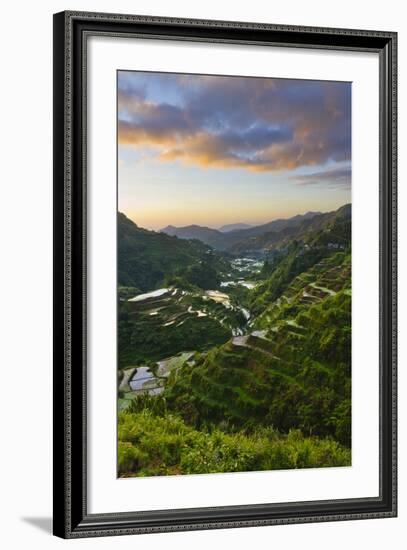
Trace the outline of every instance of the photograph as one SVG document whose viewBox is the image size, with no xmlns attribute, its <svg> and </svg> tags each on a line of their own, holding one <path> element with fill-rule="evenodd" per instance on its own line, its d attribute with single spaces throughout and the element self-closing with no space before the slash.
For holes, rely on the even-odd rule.
<svg viewBox="0 0 407 550">
<path fill-rule="evenodd" d="M 352 466 L 352 88 L 352 82 L 127 70 L 117 69 L 117 474 L 119 478 L 322 468 Z"/>
</svg>

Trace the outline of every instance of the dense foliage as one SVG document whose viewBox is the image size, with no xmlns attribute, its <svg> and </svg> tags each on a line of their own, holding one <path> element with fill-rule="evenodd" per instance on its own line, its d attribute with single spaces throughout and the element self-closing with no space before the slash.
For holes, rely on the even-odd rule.
<svg viewBox="0 0 407 550">
<path fill-rule="evenodd" d="M 140 228 L 123 214 L 119 212 L 117 229 L 118 255 L 118 285 L 126 287 L 135 287 L 143 291 L 149 290 L 160 287 L 168 277 L 174 275 L 182 275 L 193 284 L 205 287 L 213 283 L 214 276 L 227 267 L 223 259 L 211 250 L 208 246 L 197 240 L 183 240 L 169 235 Z M 209 272 L 207 277 L 202 273 L 201 262 L 205 263 Z"/>
<path fill-rule="evenodd" d="M 197 430 L 187 425 L 180 417 L 170 414 L 157 415 L 147 409 L 138 413 L 124 412 L 119 414 L 119 436 L 118 459 L 119 475 L 124 476 L 147 476 L 177 474 L 217 473 L 226 472 L 302 468 L 348 465 L 350 458 L 350 451 L 331 439 L 305 438 L 300 431 L 291 431 L 286 435 L 282 435 L 270 428 L 260 429 L 250 435 L 239 432 L 230 434 L 215 428 L 212 432 Z"/>
</svg>

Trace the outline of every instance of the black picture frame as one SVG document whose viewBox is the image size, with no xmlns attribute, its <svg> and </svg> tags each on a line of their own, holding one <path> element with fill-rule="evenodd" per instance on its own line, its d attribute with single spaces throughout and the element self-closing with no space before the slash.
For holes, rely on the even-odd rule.
<svg viewBox="0 0 407 550">
<path fill-rule="evenodd" d="M 54 15 L 54 322 L 54 535 L 65 538 L 256 526 L 296 523 L 394 517 L 397 513 L 396 325 L 397 259 L 396 241 L 397 113 L 396 66 L 397 34 L 393 32 L 290 26 L 222 21 L 197 20 L 67 11 Z M 248 44 L 372 52 L 378 53 L 380 62 L 380 159 L 380 240 L 380 387 L 380 494 L 378 498 L 365 497 L 337 500 L 237 506 L 100 514 L 88 514 L 87 509 L 87 475 L 86 452 L 87 445 L 86 298 L 87 294 L 86 265 L 86 45 L 87 37 L 101 34 L 116 36 L 143 36 L 163 39 Z"/>
</svg>

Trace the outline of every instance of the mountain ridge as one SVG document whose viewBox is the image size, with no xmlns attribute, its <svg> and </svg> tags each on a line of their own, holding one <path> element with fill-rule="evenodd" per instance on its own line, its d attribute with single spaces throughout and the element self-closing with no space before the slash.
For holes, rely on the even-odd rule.
<svg viewBox="0 0 407 550">
<path fill-rule="evenodd" d="M 331 217 L 335 217 L 337 213 L 350 211 L 351 204 L 346 204 L 336 210 L 324 213 L 313 211 L 306 212 L 305 214 L 298 214 L 290 218 L 280 218 L 264 224 L 243 229 L 237 229 L 225 232 L 204 226 L 194 224 L 182 227 L 178 227 L 171 225 L 161 229 L 160 232 L 183 239 L 197 239 L 211 247 L 223 251 L 228 251 L 233 252 L 236 248 L 239 250 L 244 249 L 244 243 L 248 243 L 249 248 L 253 249 L 256 241 L 259 241 L 259 249 L 265 245 L 260 243 L 267 233 L 271 242 L 275 242 L 286 236 L 291 236 L 314 221 L 322 223 Z"/>
</svg>

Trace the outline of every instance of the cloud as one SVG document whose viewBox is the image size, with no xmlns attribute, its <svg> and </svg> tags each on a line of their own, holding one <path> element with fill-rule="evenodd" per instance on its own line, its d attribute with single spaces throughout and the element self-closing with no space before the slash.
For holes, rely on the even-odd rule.
<svg viewBox="0 0 407 550">
<path fill-rule="evenodd" d="M 350 104 L 350 83 L 345 83 L 238 77 L 227 77 L 154 73 L 119 72 L 119 145 L 127 147 L 148 147 L 154 150 L 158 159 L 164 162 L 177 160 L 183 163 L 208 167 L 233 167 L 256 171 L 290 170 L 304 166 L 315 166 L 331 161 L 339 162 L 349 160 L 351 151 Z"/>
<path fill-rule="evenodd" d="M 292 178 L 300 185 L 328 185 L 337 188 L 349 189 L 351 186 L 351 167 L 345 167 L 347 168 L 317 172 L 301 176 L 296 176 Z"/>
</svg>

